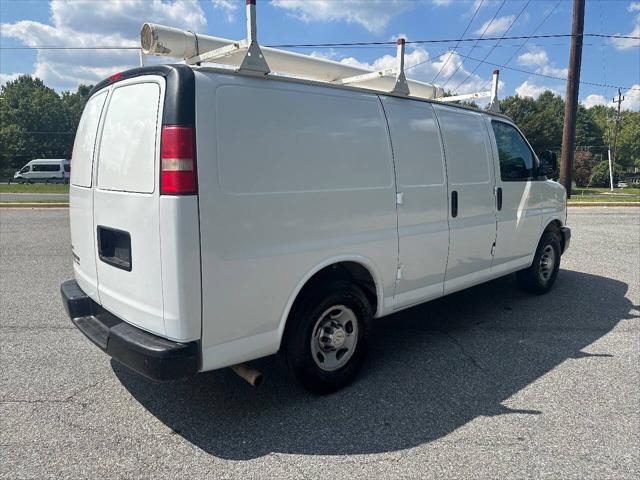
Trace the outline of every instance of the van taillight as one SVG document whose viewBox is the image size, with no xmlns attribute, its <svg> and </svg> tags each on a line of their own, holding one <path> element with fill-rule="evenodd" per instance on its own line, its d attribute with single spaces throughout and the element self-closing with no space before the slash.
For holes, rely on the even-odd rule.
<svg viewBox="0 0 640 480">
<path fill-rule="evenodd" d="M 160 193 L 167 195 L 197 194 L 197 180 L 194 135 L 194 127 L 169 125 L 162 128 L 161 153 Z"/>
</svg>

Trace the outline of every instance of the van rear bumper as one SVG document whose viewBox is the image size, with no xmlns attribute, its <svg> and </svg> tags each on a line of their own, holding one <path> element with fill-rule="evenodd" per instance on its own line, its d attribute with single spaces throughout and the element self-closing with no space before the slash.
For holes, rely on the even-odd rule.
<svg viewBox="0 0 640 480">
<path fill-rule="evenodd" d="M 74 325 L 96 345 L 109 355 L 133 370 L 148 378 L 158 381 L 164 381 L 184 377 L 197 372 L 199 368 L 199 347 L 198 342 L 179 343 L 149 333 L 131 325 L 105 310 L 88 296 L 79 286 L 75 280 L 70 280 L 61 284 L 60 289 L 64 306 Z"/>
</svg>

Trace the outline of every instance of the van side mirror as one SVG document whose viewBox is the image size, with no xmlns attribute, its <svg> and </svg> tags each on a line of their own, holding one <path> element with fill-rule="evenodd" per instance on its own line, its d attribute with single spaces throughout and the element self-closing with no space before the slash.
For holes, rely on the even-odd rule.
<svg viewBox="0 0 640 480">
<path fill-rule="evenodd" d="M 540 163 L 540 174 L 549 176 L 556 172 L 558 168 L 557 155 L 554 151 L 542 151 L 539 157 Z"/>
</svg>

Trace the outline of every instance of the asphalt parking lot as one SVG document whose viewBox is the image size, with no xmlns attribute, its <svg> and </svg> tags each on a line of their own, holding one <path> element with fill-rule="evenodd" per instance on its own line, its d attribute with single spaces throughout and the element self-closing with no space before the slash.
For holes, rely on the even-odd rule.
<svg viewBox="0 0 640 480">
<path fill-rule="evenodd" d="M 570 209 L 569 222 L 574 232 L 569 252 L 564 256 L 555 290 L 540 298 L 519 292 L 513 275 L 380 320 L 372 336 L 369 360 L 356 384 L 329 397 L 313 397 L 292 384 L 277 357 L 254 362 L 267 378 L 262 388 L 253 389 L 228 370 L 206 373 L 184 380 L 159 385 L 134 374 L 96 349 L 66 318 L 58 293 L 59 284 L 72 276 L 67 209 L 0 211 L 0 478 L 217 478 L 325 479 L 330 478 L 639 478 L 640 470 L 640 210 L 635 208 Z"/>
</svg>

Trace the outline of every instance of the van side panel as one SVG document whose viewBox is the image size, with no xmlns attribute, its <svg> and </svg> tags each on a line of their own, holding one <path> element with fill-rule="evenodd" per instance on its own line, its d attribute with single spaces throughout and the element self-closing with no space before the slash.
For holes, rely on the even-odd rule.
<svg viewBox="0 0 640 480">
<path fill-rule="evenodd" d="M 397 263 L 397 229 L 392 156 L 383 111 L 377 96 L 306 85 L 196 71 L 197 151 L 201 231 L 203 310 L 202 342 L 203 369 L 223 367 L 231 363 L 275 352 L 278 348 L 281 323 L 288 302 L 303 279 L 319 265 L 337 258 L 366 258 L 382 279 L 385 296 L 393 295 Z M 242 347 L 244 355 L 239 357 L 235 347 Z"/>
<path fill-rule="evenodd" d="M 201 336 L 201 276 L 198 201 L 196 196 L 160 196 L 160 241 L 162 280 L 162 292 L 164 315 L 164 323 L 167 337 L 182 341 L 199 340 Z"/>
</svg>

